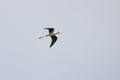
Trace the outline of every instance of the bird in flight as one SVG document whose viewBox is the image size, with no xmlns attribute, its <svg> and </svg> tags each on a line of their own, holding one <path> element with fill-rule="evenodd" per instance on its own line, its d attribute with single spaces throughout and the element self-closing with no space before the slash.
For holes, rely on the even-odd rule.
<svg viewBox="0 0 120 80">
<path fill-rule="evenodd" d="M 50 36 L 52 40 L 50 45 L 50 49 L 56 41 L 57 39 L 56 35 L 59 34 L 61 34 L 61 32 L 54 32 L 54 28 L 45 28 L 43 29 L 47 29 L 49 32 L 50 33 L 44 36 L 38 38 L 40 39 L 45 37 L 49 37 Z"/>
</svg>

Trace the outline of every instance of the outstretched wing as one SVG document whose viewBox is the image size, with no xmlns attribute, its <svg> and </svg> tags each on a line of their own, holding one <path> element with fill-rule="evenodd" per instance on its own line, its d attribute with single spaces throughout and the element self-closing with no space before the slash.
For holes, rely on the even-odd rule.
<svg viewBox="0 0 120 80">
<path fill-rule="evenodd" d="M 52 39 L 50 47 L 52 47 L 55 42 L 56 42 L 57 38 L 56 36 L 51 36 L 51 40 Z"/>
<path fill-rule="evenodd" d="M 43 29 L 48 29 L 49 30 L 49 34 L 50 33 L 54 31 L 54 28 L 45 28 Z"/>
</svg>

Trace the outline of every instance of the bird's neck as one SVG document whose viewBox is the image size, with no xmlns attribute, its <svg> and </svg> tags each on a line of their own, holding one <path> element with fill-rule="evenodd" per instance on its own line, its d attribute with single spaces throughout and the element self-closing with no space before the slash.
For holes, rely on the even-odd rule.
<svg viewBox="0 0 120 80">
<path fill-rule="evenodd" d="M 59 32 L 55 32 L 54 34 L 57 35 L 55 34 L 59 34 Z"/>
</svg>

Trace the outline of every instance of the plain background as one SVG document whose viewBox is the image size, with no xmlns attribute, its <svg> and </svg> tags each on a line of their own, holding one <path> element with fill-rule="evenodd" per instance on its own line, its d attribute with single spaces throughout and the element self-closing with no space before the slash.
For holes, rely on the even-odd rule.
<svg viewBox="0 0 120 80">
<path fill-rule="evenodd" d="M 120 80 L 120 0 L 0 0 L 0 80 Z M 51 42 L 51 38 L 38 39 L 40 36 L 48 34 L 48 31 L 44 30 L 45 27 L 54 27 L 56 31 L 62 32 L 62 34 L 58 35 L 58 41 L 54 44 L 52 48 L 48 48 Z"/>
</svg>

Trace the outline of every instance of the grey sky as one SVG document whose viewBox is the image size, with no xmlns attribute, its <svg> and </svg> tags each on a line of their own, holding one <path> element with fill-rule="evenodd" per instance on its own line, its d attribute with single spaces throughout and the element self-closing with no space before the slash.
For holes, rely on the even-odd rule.
<svg viewBox="0 0 120 80">
<path fill-rule="evenodd" d="M 120 4 L 120 0 L 1 0 L 0 3 L 0 61 L 0 80 L 120 80 Z M 49 48 L 50 43 L 51 39 L 50 38 L 38 39 L 39 36 L 49 33 L 45 30 L 42 29 L 46 27 L 54 27 L 58 31 L 62 32 L 63 34 L 58 35 L 58 40 L 52 48 Z"/>
</svg>

